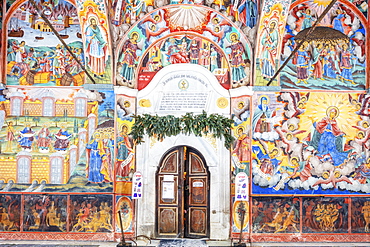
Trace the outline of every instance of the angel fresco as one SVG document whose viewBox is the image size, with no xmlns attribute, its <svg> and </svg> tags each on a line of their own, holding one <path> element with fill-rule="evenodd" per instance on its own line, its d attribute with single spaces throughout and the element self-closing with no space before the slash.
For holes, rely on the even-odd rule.
<svg viewBox="0 0 370 247">
<path fill-rule="evenodd" d="M 367 103 L 369 96 L 362 94 L 340 94 L 302 93 L 285 92 L 279 94 L 278 101 L 285 110 L 283 113 L 277 112 L 281 120 L 276 122 L 271 126 L 278 137 L 274 141 L 265 139 L 252 137 L 252 165 L 253 181 L 252 190 L 262 194 L 262 190 L 285 192 L 299 189 L 302 191 L 322 189 L 345 190 L 349 193 L 362 193 L 366 191 L 366 187 L 370 181 L 370 159 L 368 150 L 370 139 L 369 116 L 363 114 L 361 110 Z M 297 108 L 297 104 L 301 104 L 301 108 Z M 269 124 L 273 121 L 264 121 Z"/>
</svg>

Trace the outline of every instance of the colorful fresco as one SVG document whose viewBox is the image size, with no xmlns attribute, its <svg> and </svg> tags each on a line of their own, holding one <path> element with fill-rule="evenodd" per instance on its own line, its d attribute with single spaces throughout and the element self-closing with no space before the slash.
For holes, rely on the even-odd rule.
<svg viewBox="0 0 370 247">
<path fill-rule="evenodd" d="M 220 1 L 216 0 L 206 1 L 200 0 L 192 1 L 194 0 L 186 1 L 181 0 L 161 1 L 146 0 L 146 1 L 141 0 L 137 1 L 125 0 L 116 0 L 112 2 L 112 16 L 115 16 L 112 20 L 112 24 L 119 26 L 123 24 L 131 25 L 140 19 L 140 17 L 156 8 L 161 7 L 166 4 L 180 4 L 203 5 L 207 5 L 222 13 L 226 14 L 235 19 L 235 21 L 240 23 L 246 27 L 250 29 L 254 27 L 257 23 L 258 11 L 258 1 L 254 0 L 230 1 Z"/>
<path fill-rule="evenodd" d="M 239 87 L 243 85 L 248 85 L 250 80 L 250 64 L 251 51 L 248 41 L 242 36 L 238 34 L 238 29 L 221 15 L 211 10 L 194 6 L 186 8 L 180 8 L 176 6 L 172 6 L 167 8 L 158 10 L 144 17 L 135 28 L 131 29 L 127 36 L 120 43 L 120 52 L 117 58 L 117 69 L 116 84 L 141 89 L 147 85 L 158 70 L 167 65 L 178 63 L 192 63 L 201 65 L 211 70 L 219 79 L 221 84 L 226 88 L 230 88 Z M 135 71 L 138 65 L 144 67 L 136 79 Z M 173 35 L 172 32 L 187 31 L 187 35 Z M 196 18 L 184 18 L 189 15 L 198 17 Z M 135 85 L 134 80 L 137 80 L 139 85 Z"/>
<path fill-rule="evenodd" d="M 69 227 L 70 231 L 75 232 L 88 232 L 92 233 L 99 232 L 113 232 L 112 219 L 112 196 L 106 195 L 93 195 L 70 195 L 71 203 L 69 208 L 69 212 L 70 220 Z"/>
<path fill-rule="evenodd" d="M 282 61 L 287 58 L 298 43 L 304 40 L 303 44 L 297 52 L 294 58 L 290 60 L 282 72 L 280 78 L 282 87 L 290 89 L 320 89 L 329 90 L 335 87 L 336 90 L 365 89 L 365 43 L 366 35 L 364 25 L 361 18 L 353 12 L 350 7 L 342 3 L 338 3 L 328 12 L 314 32 L 307 37 L 306 33 L 324 10 L 326 5 L 318 4 L 314 1 L 308 1 L 292 8 L 289 14 L 284 37 L 281 57 Z"/>
<path fill-rule="evenodd" d="M 245 25 L 248 29 L 253 27 L 257 24 L 258 8 L 258 1 L 256 0 L 244 0 L 240 1 L 232 1 L 227 10 L 227 13 L 235 18 L 235 21 L 238 21 Z"/>
<path fill-rule="evenodd" d="M 358 9 L 358 10 L 362 12 L 367 19 L 368 8 L 368 4 L 367 1 L 363 0 L 349 0 L 349 2 L 356 6 Z M 296 2 L 298 0 L 293 0 L 292 3 Z M 328 4 L 329 4 L 329 2 L 325 3 Z"/>
<path fill-rule="evenodd" d="M 5 231 L 19 231 L 21 228 L 21 196 L 19 195 L 4 194 L 0 195 L 0 232 Z"/>
<path fill-rule="evenodd" d="M 49 191 L 88 191 L 96 189 L 106 191 L 111 191 L 113 179 L 113 155 L 114 125 L 113 121 L 114 111 L 114 96 L 113 91 L 92 91 L 81 89 L 33 88 L 9 88 L 3 91 L 4 97 L 2 114 L 8 116 L 2 123 L 2 127 L 0 131 L 1 151 L 4 163 L 0 169 L 0 180 L 8 183 L 12 181 L 14 187 L 26 192 Z M 94 179 L 96 176 L 105 178 L 101 180 Z M 42 167 L 50 168 L 38 171 Z"/>
<path fill-rule="evenodd" d="M 254 100 L 254 111 L 252 121 L 253 138 L 252 143 L 252 165 L 253 177 L 252 192 L 258 194 L 337 194 L 368 193 L 370 188 L 368 179 L 369 167 L 369 153 L 366 147 L 369 139 L 368 108 L 368 95 L 352 93 L 297 93 L 285 92 L 278 94 L 257 94 Z"/>
<path fill-rule="evenodd" d="M 368 5 L 367 1 L 363 0 L 351 0 L 353 1 L 349 1 L 351 2 L 362 12 L 365 17 L 366 19 L 368 15 Z"/>
<path fill-rule="evenodd" d="M 85 53 L 85 57 L 84 57 L 87 69 L 94 81 L 88 81 L 88 83 L 109 84 L 111 83 L 111 75 L 112 71 L 111 66 L 111 50 L 109 34 L 108 30 L 109 30 L 106 12 L 106 6 L 104 1 L 95 0 L 97 1 L 77 1 L 78 15 L 81 21 L 82 36 L 84 44 Z"/>
<path fill-rule="evenodd" d="M 242 232 L 245 233 L 249 233 L 249 220 L 250 222 L 249 215 L 249 202 L 247 201 L 234 201 L 232 207 L 232 229 L 231 233 L 234 234 L 239 234 L 240 236 L 241 229 L 242 227 Z M 235 198 L 232 199 L 235 200 Z"/>
<path fill-rule="evenodd" d="M 229 76 L 231 69 L 227 63 L 228 58 L 226 54 L 223 53 L 219 47 L 204 39 L 202 39 L 196 36 L 188 35 L 186 36 L 176 36 L 158 42 L 150 48 L 145 56 L 138 76 L 139 78 L 140 88 L 146 86 L 149 82 L 147 79 L 152 77 L 162 68 L 171 64 L 182 63 L 188 63 L 197 64 L 204 67 L 212 72 L 216 77 L 221 85 L 225 88 L 231 88 Z M 246 84 L 242 77 L 246 75 L 245 70 L 242 69 L 240 74 L 235 72 L 235 85 Z M 122 68 L 122 80 L 130 81 L 131 72 L 123 63 Z M 241 50 L 235 47 L 232 52 L 236 58 L 238 54 L 242 55 Z M 249 81 L 249 77 L 244 79 Z"/>
<path fill-rule="evenodd" d="M 116 126 L 117 130 L 116 135 L 116 154 L 115 171 L 116 181 L 126 182 L 132 180 L 132 176 L 135 170 L 135 146 L 133 140 L 130 135 L 131 129 L 134 123 L 134 119 L 133 116 L 135 112 L 135 100 L 134 98 L 122 95 L 117 95 L 117 113 Z"/>
<path fill-rule="evenodd" d="M 134 212 L 133 203 L 130 197 L 127 197 L 123 196 L 121 197 L 117 197 L 116 207 L 116 211 L 114 215 L 115 219 L 117 232 L 128 232 L 133 232 L 133 224 Z"/>
<path fill-rule="evenodd" d="M 24 3 L 18 8 L 13 13 L 8 23 L 8 28 L 6 81 L 7 85 L 24 85 L 47 86 L 78 86 L 84 84 L 84 73 L 79 63 L 84 64 L 84 55 L 82 41 L 80 35 L 81 31 L 76 9 L 72 4 L 66 1 L 62 1 L 45 4 L 41 1 L 36 0 L 37 10 L 29 1 Z M 54 33 L 52 30 L 38 14 L 37 9 L 40 9 L 58 33 L 59 39 Z M 63 39 L 77 59 L 76 60 L 62 43 L 60 39 Z"/>
<path fill-rule="evenodd" d="M 302 221 L 302 230 L 304 233 L 321 232 L 333 233 L 348 232 L 348 198 L 303 198 L 303 202 L 302 213 L 303 216 Z"/>
<path fill-rule="evenodd" d="M 66 232 L 67 208 L 67 196 L 57 195 L 25 195 L 24 202 L 23 227 L 23 231 L 50 232 Z"/>
<path fill-rule="evenodd" d="M 279 66 L 279 54 L 281 41 L 281 37 L 284 32 L 284 25 L 290 3 L 290 0 L 282 1 L 265 1 L 262 9 L 264 14 L 261 19 L 258 30 L 259 33 L 256 45 L 256 54 L 255 81 L 254 86 L 266 86 L 275 74 Z M 270 85 L 274 86 L 278 85 L 277 79 Z"/>
<path fill-rule="evenodd" d="M 351 198 L 352 203 L 351 206 L 351 231 L 355 233 L 366 233 L 370 232 L 370 202 L 369 198 L 361 198 L 357 197 L 359 198 Z"/>
<path fill-rule="evenodd" d="M 232 113 L 232 117 L 234 121 L 233 127 L 234 131 L 234 136 L 236 140 L 232 152 L 232 173 L 234 178 L 239 172 L 244 172 L 249 176 L 250 158 L 250 144 L 250 105 L 251 97 L 240 97 L 238 98 L 233 98 L 231 102 L 231 109 L 233 109 Z"/>
<path fill-rule="evenodd" d="M 251 218 L 252 216 L 252 232 L 257 233 L 295 233 L 300 232 L 300 203 L 299 198 L 292 197 L 288 198 L 255 197 L 251 203 L 252 211 Z"/>
</svg>

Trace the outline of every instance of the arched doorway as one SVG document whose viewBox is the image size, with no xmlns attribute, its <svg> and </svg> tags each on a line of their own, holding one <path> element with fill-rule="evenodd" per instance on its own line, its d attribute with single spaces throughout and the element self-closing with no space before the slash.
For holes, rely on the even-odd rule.
<svg viewBox="0 0 370 247">
<path fill-rule="evenodd" d="M 169 150 L 162 158 L 156 174 L 156 234 L 158 237 L 175 238 L 181 237 L 190 238 L 208 238 L 210 233 L 209 228 L 209 189 L 210 179 L 208 168 L 202 155 L 195 149 L 188 146 L 178 146 Z"/>
</svg>

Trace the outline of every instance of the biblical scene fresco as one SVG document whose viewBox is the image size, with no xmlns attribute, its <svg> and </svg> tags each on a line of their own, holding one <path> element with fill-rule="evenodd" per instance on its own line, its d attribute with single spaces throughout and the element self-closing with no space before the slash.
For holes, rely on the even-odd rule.
<svg viewBox="0 0 370 247">
<path fill-rule="evenodd" d="M 300 232 L 300 203 L 299 198 L 293 198 L 295 197 L 288 198 L 254 197 L 251 203 L 252 211 L 251 218 L 252 216 L 252 233 L 295 233 Z"/>
<path fill-rule="evenodd" d="M 114 125 L 113 121 L 114 111 L 114 96 L 113 91 L 91 91 L 83 89 L 31 88 L 9 88 L 3 91 L 5 101 L 0 102 L 4 110 L 0 110 L 3 115 L 0 132 L 2 164 L 0 171 L 0 180 L 10 185 L 10 189 L 1 191 L 19 190 L 27 192 L 54 191 L 84 191 L 99 190 L 108 191 L 112 189 L 113 175 L 113 153 Z"/>
<path fill-rule="evenodd" d="M 19 231 L 21 227 L 21 195 L 9 195 L 3 194 L 1 195 L 0 196 L 0 213 L 1 217 L 0 226 L 0 232 L 3 231 Z"/>
<path fill-rule="evenodd" d="M 368 4 L 366 0 L 349 0 L 349 2 L 356 6 L 359 10 L 360 11 L 363 13 L 366 18 L 367 18 L 368 8 Z M 329 3 L 330 2 L 326 2 L 326 7 Z M 296 2 L 296 0 L 293 0 L 292 3 Z"/>
<path fill-rule="evenodd" d="M 69 210 L 69 215 L 70 219 L 69 226 L 69 231 L 74 232 L 88 232 L 92 233 L 99 232 L 113 232 L 112 219 L 112 200 L 113 200 L 112 196 L 106 195 L 70 195 L 71 204 Z"/>
<path fill-rule="evenodd" d="M 234 119 L 233 128 L 234 132 L 234 136 L 236 140 L 232 152 L 232 173 L 233 179 L 240 172 L 245 172 L 249 177 L 250 171 L 249 172 L 250 164 L 251 152 L 250 147 L 251 143 L 250 142 L 250 119 L 250 107 L 251 97 L 246 97 L 233 98 L 231 102 L 232 116 L 233 121 Z"/>
<path fill-rule="evenodd" d="M 279 59 L 278 57 L 280 49 L 281 37 L 284 32 L 285 19 L 288 12 L 290 1 L 280 0 L 282 1 L 265 1 L 263 7 L 262 12 L 265 16 L 262 16 L 258 29 L 259 34 L 256 45 L 255 81 L 254 86 L 266 86 L 274 76 L 279 66 Z M 278 85 L 277 78 L 268 85 L 274 86 Z"/>
<path fill-rule="evenodd" d="M 287 19 L 286 30 L 283 41 L 281 58 L 283 62 L 288 57 L 299 42 L 305 41 L 295 55 L 283 70 L 280 77 L 282 87 L 290 89 L 300 88 L 303 89 L 324 89 L 329 90 L 335 88 L 336 90 L 365 89 L 365 42 L 366 36 L 365 29 L 359 16 L 354 13 L 349 6 L 337 2 L 323 19 L 318 27 L 307 37 L 307 32 L 324 10 L 326 6 L 326 2 L 318 3 L 315 1 L 307 1 L 292 8 Z"/>
<path fill-rule="evenodd" d="M 76 8 L 70 3 L 66 1 L 52 2 L 48 2 L 36 0 L 36 8 L 29 2 L 24 3 L 14 11 L 8 23 L 8 29 L 6 81 L 7 85 L 25 85 L 48 86 L 81 86 L 84 82 L 84 73 L 79 63 L 84 64 L 85 61 L 81 36 L 81 30 Z M 38 13 L 37 9 L 41 11 L 51 24 L 58 34 L 59 37 L 67 44 L 70 51 L 74 54 L 75 59 L 54 33 L 51 28 L 41 17 Z"/>
<path fill-rule="evenodd" d="M 117 98 L 117 103 L 116 107 L 117 111 L 116 128 L 117 128 L 116 137 L 116 149 L 115 174 L 117 182 L 126 182 L 132 180 L 132 176 L 135 170 L 135 143 L 130 135 L 131 129 L 134 123 L 134 119 L 133 116 L 135 112 L 135 100 L 134 98 L 122 95 L 118 95 Z M 148 102 L 138 102 L 141 106 L 145 107 Z M 131 194 L 131 191 L 127 192 Z"/>
<path fill-rule="evenodd" d="M 313 93 L 286 92 L 277 94 L 259 94 L 254 98 L 252 124 L 252 170 L 253 176 L 252 193 L 259 194 L 350 194 L 368 193 L 370 189 L 369 179 L 370 159 L 368 150 L 369 132 L 368 95 L 352 93 Z"/>
<path fill-rule="evenodd" d="M 165 9 L 160 9 L 151 13 L 142 19 L 139 24 L 128 33 L 127 37 L 120 41 L 120 52 L 117 58 L 117 69 L 116 84 L 141 89 L 147 85 L 156 73 L 163 67 L 171 64 L 180 63 L 191 63 L 200 65 L 212 71 L 216 76 L 224 87 L 228 89 L 245 85 L 249 85 L 250 78 L 251 54 L 249 43 L 244 37 L 239 35 L 236 28 L 221 15 L 211 10 L 194 6 L 186 8 L 180 8 L 176 6 L 171 6 Z M 143 69 L 139 72 L 138 79 L 134 72 L 138 65 L 142 65 Z M 187 31 L 187 35 L 173 35 L 172 32 Z M 134 85 L 134 80 L 138 80 L 138 85 Z M 192 15 L 195 18 L 187 18 Z"/>
<path fill-rule="evenodd" d="M 362 198 L 358 197 L 356 198 L 351 198 L 352 202 L 351 207 L 351 231 L 355 233 L 366 233 L 370 232 L 370 202 L 369 198 Z"/>
<path fill-rule="evenodd" d="M 302 198 L 302 213 L 303 217 L 302 222 L 302 231 L 305 233 L 319 232 L 334 233 L 341 233 L 348 232 L 348 198 Z"/>
<path fill-rule="evenodd" d="M 130 197 L 123 196 L 121 197 L 117 197 L 116 200 L 116 211 L 114 215 L 115 219 L 116 227 L 116 231 L 119 232 L 129 232 L 133 232 L 133 224 L 134 213 L 133 202 Z"/>
<path fill-rule="evenodd" d="M 110 84 L 111 82 L 112 71 L 111 64 L 111 51 L 108 25 L 105 1 L 101 0 L 97 0 L 95 1 L 77 1 L 78 14 L 81 21 L 81 27 L 83 34 L 82 36 L 84 44 L 85 54 L 85 60 L 86 68 L 92 79 L 88 80 L 87 83 L 100 84 Z"/>
<path fill-rule="evenodd" d="M 67 208 L 67 196 L 57 195 L 25 195 L 24 198 L 23 231 L 32 231 L 41 232 L 45 231 L 50 232 L 66 232 Z"/>
</svg>

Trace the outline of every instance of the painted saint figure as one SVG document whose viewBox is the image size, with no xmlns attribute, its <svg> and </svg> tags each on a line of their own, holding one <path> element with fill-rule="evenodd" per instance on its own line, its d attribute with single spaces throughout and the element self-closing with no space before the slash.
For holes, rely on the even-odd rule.
<svg viewBox="0 0 370 247">
<path fill-rule="evenodd" d="M 334 165 L 337 166 L 341 165 L 347 158 L 348 155 L 347 148 L 343 148 L 343 143 L 345 142 L 344 137 L 346 135 L 339 127 L 336 119 L 339 115 L 339 110 L 336 106 L 332 106 L 327 109 L 326 116 L 318 122 L 314 122 L 312 118 L 314 130 L 309 137 L 305 139 L 309 145 L 313 147 L 318 151 L 316 155 L 323 159 L 327 159 L 332 160 Z"/>
<path fill-rule="evenodd" d="M 192 40 L 192 41 L 190 45 L 190 62 L 193 64 L 198 64 L 199 57 L 200 51 L 199 45 L 197 41 L 196 40 Z"/>
<path fill-rule="evenodd" d="M 107 174 L 107 169 L 104 169 L 103 160 L 106 160 L 106 155 L 101 137 L 99 133 L 95 133 L 94 138 L 90 143 L 86 145 L 87 154 L 88 160 L 86 170 L 86 174 L 89 182 L 96 183 L 101 183 L 105 181 L 105 178 L 106 174 L 109 178 L 109 174 Z"/>
<path fill-rule="evenodd" d="M 347 44 L 343 44 L 342 47 L 342 51 L 340 55 L 341 55 L 340 62 L 340 66 L 341 72 L 340 77 L 343 83 L 344 82 L 349 82 L 353 84 L 357 84 L 353 81 L 352 72 L 352 56 L 351 51 L 348 50 L 348 46 Z"/>
<path fill-rule="evenodd" d="M 232 67 L 232 82 L 233 84 L 237 84 L 241 82 L 245 79 L 247 78 L 247 76 L 244 69 L 245 69 L 245 63 L 244 61 L 245 51 L 244 47 L 242 43 L 238 38 L 238 34 L 234 33 L 233 32 L 230 36 L 231 45 L 228 47 L 231 48 L 231 54 L 229 55 L 231 67 Z"/>
<path fill-rule="evenodd" d="M 298 79 L 297 83 L 303 82 L 306 84 L 307 84 L 307 80 L 309 77 L 309 72 L 308 74 L 309 66 L 308 62 L 310 59 L 310 57 L 307 51 L 306 52 L 307 45 L 306 41 L 299 49 L 296 54 L 297 54 L 296 64 L 297 70 L 297 79 Z"/>
<path fill-rule="evenodd" d="M 306 12 L 302 12 L 302 15 L 304 18 L 301 28 L 301 30 L 302 30 L 312 27 L 312 22 L 313 24 L 314 19 L 311 13 L 311 9 L 309 8 L 308 8 L 304 11 Z"/>
<path fill-rule="evenodd" d="M 95 77 L 100 75 L 102 78 L 105 71 L 106 64 L 105 63 L 106 61 L 107 43 L 104 39 L 102 30 L 97 24 L 97 19 L 94 17 L 90 17 L 90 25 L 86 29 L 85 34 L 86 32 L 86 43 L 88 60 L 88 64 Z"/>
<path fill-rule="evenodd" d="M 116 172 L 117 180 L 124 180 L 128 178 L 129 173 L 134 156 L 134 149 L 132 144 L 128 135 L 128 128 L 126 125 L 122 125 L 122 130 L 120 134 L 117 138 L 117 157 L 116 155 L 117 163 Z"/>
<path fill-rule="evenodd" d="M 273 21 L 270 21 L 268 29 L 267 27 L 266 27 L 261 39 L 261 43 L 262 47 L 260 65 L 261 73 L 265 80 L 267 78 L 272 78 L 275 72 L 275 60 L 277 53 L 278 38 L 277 23 L 274 19 Z"/>
<path fill-rule="evenodd" d="M 262 96 L 260 99 L 260 103 L 255 110 L 254 113 L 252 120 L 252 125 L 254 133 L 255 132 L 263 133 L 264 132 L 270 132 L 272 129 L 271 123 L 268 122 L 267 119 L 273 117 L 273 116 L 275 112 L 270 110 L 268 106 L 268 100 L 267 96 Z"/>
<path fill-rule="evenodd" d="M 245 132 L 244 134 L 244 128 L 240 126 L 237 130 L 238 138 L 235 144 L 234 151 L 233 149 L 232 155 L 236 157 L 238 159 L 236 171 L 236 174 L 240 172 L 246 172 L 246 174 L 250 174 L 249 173 L 248 169 L 247 171 L 244 169 L 248 168 L 247 169 L 249 168 L 250 156 L 250 141 L 248 136 Z"/>
<path fill-rule="evenodd" d="M 125 42 L 123 46 L 123 52 L 118 62 L 122 64 L 121 73 L 122 78 L 124 82 L 128 82 L 128 83 L 132 82 L 134 73 L 134 70 L 135 64 L 138 58 L 136 53 L 139 48 L 138 47 L 137 42 L 139 37 L 137 32 L 133 32 L 131 35 L 130 39 L 126 41 Z"/>
</svg>

